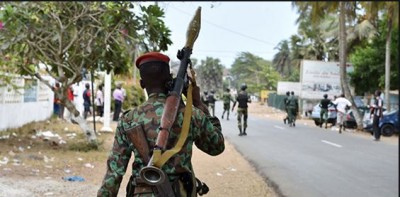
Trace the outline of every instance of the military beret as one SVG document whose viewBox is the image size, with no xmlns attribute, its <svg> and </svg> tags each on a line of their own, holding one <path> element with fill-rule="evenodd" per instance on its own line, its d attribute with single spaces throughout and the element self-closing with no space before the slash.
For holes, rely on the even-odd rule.
<svg viewBox="0 0 400 197">
<path fill-rule="evenodd" d="M 135 63 L 137 68 L 140 68 L 141 65 L 148 62 L 155 61 L 161 61 L 166 63 L 169 64 L 170 58 L 167 56 L 161 53 L 157 52 L 149 52 L 147 53 L 146 53 L 137 58 L 136 63 Z"/>
</svg>

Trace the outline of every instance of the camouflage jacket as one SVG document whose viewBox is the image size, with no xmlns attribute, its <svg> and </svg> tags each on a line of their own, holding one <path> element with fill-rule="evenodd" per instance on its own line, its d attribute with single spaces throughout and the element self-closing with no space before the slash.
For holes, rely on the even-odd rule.
<svg viewBox="0 0 400 197">
<path fill-rule="evenodd" d="M 223 95 L 222 99 L 224 104 L 230 104 L 231 100 L 233 103 L 234 101 L 230 93 L 225 92 Z"/>
<path fill-rule="evenodd" d="M 124 131 L 142 124 L 151 150 L 154 146 L 158 135 L 160 122 L 166 99 L 166 94 L 150 94 L 148 100 L 140 106 L 123 114 L 118 124 L 115 135 L 113 146 L 107 161 L 107 170 L 100 189 L 99 188 L 97 196 L 117 196 L 121 181 L 126 171 L 128 163 L 133 152 L 135 156 L 132 166 L 132 175 L 138 177 L 140 169 L 148 164 L 141 159 L 137 150 L 124 133 Z M 216 117 L 212 117 L 204 114 L 201 110 L 193 107 L 191 121 L 188 136 L 181 150 L 169 159 L 161 169 L 168 174 L 171 182 L 178 177 L 172 175 L 184 172 L 193 172 L 191 160 L 193 143 L 201 150 L 206 153 L 213 156 L 220 154 L 224 151 L 224 138 L 221 129 L 220 121 Z M 179 137 L 184 115 L 184 105 L 181 104 L 176 118 L 169 135 L 167 149 L 171 149 L 175 144 Z"/>
</svg>

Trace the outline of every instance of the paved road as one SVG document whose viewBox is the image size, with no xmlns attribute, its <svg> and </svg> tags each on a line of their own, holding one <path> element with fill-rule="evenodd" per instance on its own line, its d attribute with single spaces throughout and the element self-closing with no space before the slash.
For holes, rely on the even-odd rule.
<svg viewBox="0 0 400 197">
<path fill-rule="evenodd" d="M 260 173 L 278 186 L 282 196 L 295 197 L 391 197 L 399 197 L 399 158 L 398 145 L 372 141 L 372 137 L 367 139 L 358 137 L 345 132 L 340 134 L 336 131 L 321 129 L 310 125 L 298 124 L 293 128 L 283 124 L 283 121 L 264 119 L 249 115 L 247 136 L 238 136 L 237 120 L 233 113 L 229 121 L 225 119 L 221 120 L 225 137 L 257 168 Z M 222 113 L 222 102 L 216 102 L 216 116 L 220 117 Z"/>
</svg>

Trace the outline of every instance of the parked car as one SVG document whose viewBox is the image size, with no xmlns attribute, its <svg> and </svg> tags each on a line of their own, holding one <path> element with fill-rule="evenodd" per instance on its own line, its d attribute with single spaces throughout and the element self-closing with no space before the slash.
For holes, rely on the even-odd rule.
<svg viewBox="0 0 400 197">
<path fill-rule="evenodd" d="M 383 117 L 379 122 L 379 128 L 383 136 L 391 136 L 395 133 L 399 133 L 399 130 L 400 126 L 398 118 L 399 116 L 399 111 L 398 109 L 390 112 L 384 111 L 383 113 Z M 372 119 L 368 117 L 369 118 L 364 118 L 363 124 L 363 128 L 368 131 L 371 132 L 373 132 L 372 123 Z"/>
<path fill-rule="evenodd" d="M 355 117 L 353 113 L 352 109 L 351 109 L 347 111 L 347 114 L 344 123 L 345 128 L 353 128 L 353 129 L 357 128 L 357 123 L 355 119 Z M 369 117 L 369 110 L 368 106 L 362 106 L 357 108 L 363 118 L 363 122 L 365 120 L 368 115 Z"/>
<path fill-rule="evenodd" d="M 353 114 L 352 109 L 348 110 L 346 114 L 347 114 L 343 123 L 345 128 L 357 128 L 357 124 Z M 336 110 L 334 106 L 332 106 L 328 108 L 328 118 L 327 122 L 334 126 L 336 125 L 337 114 Z M 318 104 L 313 107 L 313 110 L 311 114 L 311 118 L 315 121 L 314 122 L 318 127 L 321 123 L 320 118 L 320 113 L 321 109 Z M 356 104 L 358 110 L 360 111 L 363 116 L 368 108 L 368 107 L 364 105 L 363 101 L 362 101 L 361 97 L 354 97 L 354 100 Z"/>
<path fill-rule="evenodd" d="M 320 104 L 318 104 L 314 106 L 313 109 L 311 113 L 311 117 L 314 121 L 315 125 L 318 126 L 321 124 L 320 117 L 320 113 L 321 109 L 319 105 Z M 336 120 L 337 114 L 336 110 L 334 106 L 330 106 L 328 109 L 328 117 L 327 122 L 333 126 L 336 124 Z"/>
</svg>

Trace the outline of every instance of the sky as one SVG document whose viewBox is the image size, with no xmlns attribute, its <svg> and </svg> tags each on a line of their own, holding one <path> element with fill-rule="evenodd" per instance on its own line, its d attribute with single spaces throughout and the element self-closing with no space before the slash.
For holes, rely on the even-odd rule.
<svg viewBox="0 0 400 197">
<path fill-rule="evenodd" d="M 179 61 L 176 57 L 177 51 L 183 48 L 186 41 L 186 33 L 189 23 L 193 17 L 197 8 L 201 5 L 201 27 L 199 35 L 194 45 L 191 57 L 200 60 L 206 59 L 206 57 L 219 58 L 225 67 L 230 68 L 237 56 L 242 52 L 249 52 L 262 58 L 268 60 L 272 60 L 277 51 L 275 48 L 280 41 L 289 39 L 290 36 L 297 33 L 297 25 L 294 23 L 298 16 L 292 7 L 290 2 L 210 2 L 197 2 L 193 1 L 189 2 L 158 2 L 158 5 L 164 9 L 165 13 L 164 21 L 166 25 L 171 31 L 171 39 L 173 43 L 165 53 L 174 61 Z"/>
</svg>

